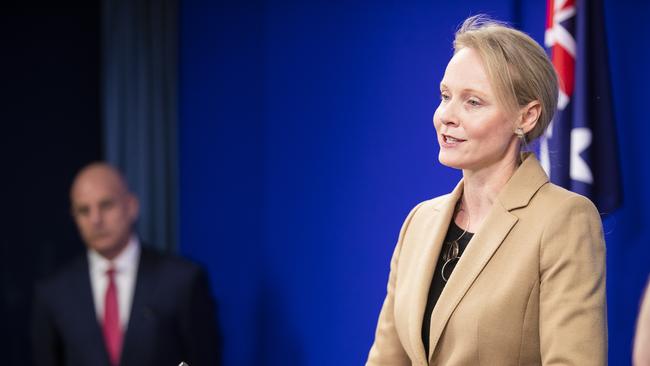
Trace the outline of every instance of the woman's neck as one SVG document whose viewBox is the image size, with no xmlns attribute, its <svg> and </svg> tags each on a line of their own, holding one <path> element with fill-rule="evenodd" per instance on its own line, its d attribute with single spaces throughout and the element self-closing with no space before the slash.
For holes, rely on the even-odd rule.
<svg viewBox="0 0 650 366">
<path fill-rule="evenodd" d="M 491 208 L 499 193 L 514 173 L 518 165 L 518 156 L 515 156 L 511 159 L 505 159 L 492 166 L 477 170 L 463 170 L 463 177 L 464 185 L 461 202 L 461 207 L 454 220 L 458 226 L 474 233 L 478 231 Z"/>
</svg>

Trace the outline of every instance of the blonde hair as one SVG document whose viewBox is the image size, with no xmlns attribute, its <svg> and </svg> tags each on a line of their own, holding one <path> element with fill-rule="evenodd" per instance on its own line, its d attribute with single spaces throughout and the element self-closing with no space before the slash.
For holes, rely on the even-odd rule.
<svg viewBox="0 0 650 366">
<path fill-rule="evenodd" d="M 498 100 L 508 111 L 515 112 L 520 108 L 535 100 L 539 101 L 541 105 L 541 112 L 536 124 L 525 136 L 525 140 L 529 142 L 541 136 L 551 121 L 556 110 L 558 95 L 558 79 L 552 64 L 542 47 L 528 35 L 505 24 L 491 19 L 484 15 L 476 15 L 465 20 L 455 35 L 455 39 L 453 44 L 455 53 L 464 48 L 471 48 L 479 53 Z"/>
</svg>

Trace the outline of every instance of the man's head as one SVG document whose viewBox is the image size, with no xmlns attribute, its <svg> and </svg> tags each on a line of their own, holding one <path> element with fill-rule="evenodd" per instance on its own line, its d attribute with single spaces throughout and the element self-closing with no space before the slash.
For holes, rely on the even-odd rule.
<svg viewBox="0 0 650 366">
<path fill-rule="evenodd" d="M 113 259 L 125 248 L 133 232 L 133 226 L 138 216 L 139 208 L 138 200 L 129 190 L 123 177 L 116 169 L 105 163 L 93 163 L 83 168 L 74 179 L 70 192 L 72 214 L 82 238 L 88 248 L 93 249 L 108 259 Z"/>
</svg>

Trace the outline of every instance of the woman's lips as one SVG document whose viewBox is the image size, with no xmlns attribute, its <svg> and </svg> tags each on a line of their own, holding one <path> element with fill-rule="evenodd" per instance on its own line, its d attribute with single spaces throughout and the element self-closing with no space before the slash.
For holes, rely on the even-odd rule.
<svg viewBox="0 0 650 366">
<path fill-rule="evenodd" d="M 442 134 L 441 137 L 441 144 L 443 147 L 447 147 L 449 148 L 458 146 L 460 144 L 466 140 L 455 137 L 448 135 Z"/>
</svg>

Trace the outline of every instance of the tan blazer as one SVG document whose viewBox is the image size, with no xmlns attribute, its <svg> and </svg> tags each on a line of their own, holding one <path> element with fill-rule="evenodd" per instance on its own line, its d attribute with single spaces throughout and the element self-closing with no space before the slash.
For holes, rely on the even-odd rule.
<svg viewBox="0 0 650 366">
<path fill-rule="evenodd" d="M 641 306 L 638 314 L 636 331 L 634 340 L 633 355 L 633 366 L 650 366 L 650 280 L 647 285 L 641 302 Z"/>
<path fill-rule="evenodd" d="M 375 337 L 366 365 L 496 365 L 605 365 L 607 361 L 607 342 L 605 292 L 605 250 L 600 218 L 596 209 L 588 199 L 549 183 L 545 173 L 533 155 L 529 153 L 522 164 L 499 194 L 481 228 L 472 238 L 438 300 L 431 317 L 429 356 L 425 354 L 421 334 L 425 305 L 438 256 L 456 204 L 462 194 L 463 182 L 459 183 L 452 193 L 422 203 L 415 207 L 404 222 L 392 259 L 386 297 L 379 318 Z"/>
</svg>

